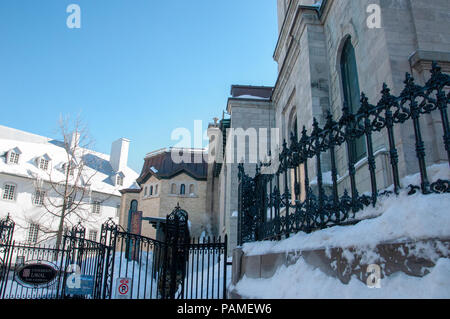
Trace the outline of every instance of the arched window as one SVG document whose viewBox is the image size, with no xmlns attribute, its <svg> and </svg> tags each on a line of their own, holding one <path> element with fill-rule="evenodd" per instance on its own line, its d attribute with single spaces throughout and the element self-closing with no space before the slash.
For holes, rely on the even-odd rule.
<svg viewBox="0 0 450 319">
<path fill-rule="evenodd" d="M 137 211 L 138 207 L 138 201 L 136 200 L 132 200 L 130 206 L 130 211 L 134 211 L 133 212 Z"/>
<path fill-rule="evenodd" d="M 176 188 L 177 188 L 175 183 L 174 182 L 171 186 L 171 194 L 176 194 Z"/>
<path fill-rule="evenodd" d="M 152 196 L 153 194 L 153 186 L 150 186 L 150 194 L 148 195 Z"/>
<path fill-rule="evenodd" d="M 190 195 L 194 195 L 195 193 L 195 188 L 194 184 L 191 184 L 189 187 L 189 193 Z"/>
<path fill-rule="evenodd" d="M 180 189 L 180 195 L 185 195 L 185 184 L 181 184 Z"/>
<path fill-rule="evenodd" d="M 156 185 L 155 188 L 155 195 L 158 195 L 158 185 Z"/>
<path fill-rule="evenodd" d="M 350 36 L 346 41 L 343 48 L 340 61 L 342 82 L 345 103 L 348 105 L 349 110 L 352 114 L 356 114 L 358 112 L 360 105 L 360 89 L 359 84 L 355 52 Z M 357 162 L 366 156 L 366 146 L 364 137 L 363 136 L 349 145 L 350 149 L 350 153 L 354 162 Z"/>
</svg>

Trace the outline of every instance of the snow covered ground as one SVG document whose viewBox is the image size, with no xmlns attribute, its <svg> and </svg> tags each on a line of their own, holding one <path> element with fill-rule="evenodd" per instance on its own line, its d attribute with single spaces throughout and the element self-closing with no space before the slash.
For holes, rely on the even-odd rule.
<svg viewBox="0 0 450 319">
<path fill-rule="evenodd" d="M 407 195 L 408 190 L 404 189 L 399 195 L 381 198 L 376 207 L 369 207 L 357 214 L 359 218 L 369 218 L 353 226 L 335 227 L 308 234 L 300 233 L 280 242 L 262 242 L 245 244 L 243 250 L 246 255 L 255 255 L 306 250 L 327 249 L 336 247 L 353 248 L 369 251 L 377 245 L 384 242 L 413 241 L 432 238 L 450 238 L 450 194 L 441 194 L 423 195 L 419 193 L 411 196 Z M 399 272 L 381 280 L 381 289 L 371 288 L 354 278 L 346 285 L 309 265 L 301 258 L 292 266 L 280 268 L 271 279 L 252 279 L 245 277 L 234 287 L 238 293 L 244 296 L 258 298 L 437 298 L 450 298 L 450 260 L 437 258 L 426 249 L 420 253 L 437 263 L 429 274 L 422 278 L 411 277 Z M 450 170 L 447 163 L 429 167 L 430 180 L 450 179 Z M 420 184 L 420 175 L 406 176 L 402 181 L 403 186 Z"/>
<path fill-rule="evenodd" d="M 289 267 L 281 267 L 271 279 L 250 279 L 245 277 L 235 286 L 236 290 L 240 295 L 251 298 L 266 299 L 299 299 L 303 298 L 312 299 L 364 299 L 375 298 L 379 299 L 392 298 L 400 299 L 407 298 L 450 298 L 450 259 L 440 259 L 430 273 L 422 278 L 408 276 L 402 273 L 398 273 L 381 280 L 381 288 L 370 288 L 354 277 L 348 285 L 342 284 L 339 280 L 329 276 L 307 264 L 303 259 L 299 259 L 297 263 Z"/>
</svg>

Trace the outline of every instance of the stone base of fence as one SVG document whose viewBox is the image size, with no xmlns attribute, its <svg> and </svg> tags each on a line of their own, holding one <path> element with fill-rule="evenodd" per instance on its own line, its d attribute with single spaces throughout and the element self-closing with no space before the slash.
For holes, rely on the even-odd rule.
<svg viewBox="0 0 450 319">
<path fill-rule="evenodd" d="M 301 257 L 310 265 L 319 269 L 329 276 L 339 279 L 344 284 L 348 284 L 353 276 L 365 283 L 371 274 L 368 270 L 368 265 L 379 265 L 381 279 L 401 271 L 409 276 L 422 277 L 428 274 L 430 268 L 434 267 L 439 258 L 450 258 L 450 238 L 436 238 L 411 241 L 385 242 L 379 244 L 375 247 L 359 247 L 319 249 L 314 250 L 264 254 L 262 255 L 246 256 L 240 248 L 235 249 L 233 253 L 233 267 L 232 286 L 236 285 L 243 276 L 254 279 L 262 279 L 271 278 L 279 267 L 294 265 Z M 238 299 L 243 298 L 235 291 L 229 290 L 229 299 Z"/>
</svg>

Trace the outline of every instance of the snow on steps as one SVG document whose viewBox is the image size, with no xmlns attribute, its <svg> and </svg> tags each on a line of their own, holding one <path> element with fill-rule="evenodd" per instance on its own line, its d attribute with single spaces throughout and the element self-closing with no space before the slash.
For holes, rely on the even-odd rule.
<svg viewBox="0 0 450 319">
<path fill-rule="evenodd" d="M 409 276 L 422 277 L 427 275 L 441 258 L 450 258 L 450 238 L 445 239 L 433 239 L 414 241 L 382 243 L 373 248 L 359 248 L 355 247 L 345 248 L 340 247 L 296 252 L 274 253 L 259 255 L 245 256 L 241 250 L 236 250 L 233 257 L 241 261 L 236 272 L 233 271 L 233 279 L 230 291 L 230 298 L 240 298 L 239 292 L 232 288 L 245 277 L 245 279 L 268 279 L 274 277 L 280 268 L 293 266 L 300 261 L 308 265 L 313 269 L 317 269 L 328 276 L 339 280 L 343 284 L 347 286 L 354 277 L 366 285 L 369 274 L 367 270 L 369 265 L 375 264 L 380 266 L 382 280 L 392 275 L 400 272 Z M 290 281 L 290 285 L 295 283 Z"/>
<path fill-rule="evenodd" d="M 450 194 L 441 194 L 423 195 L 419 193 L 411 196 L 407 196 L 407 190 L 403 190 L 398 196 L 391 196 L 381 199 L 375 207 L 369 207 L 359 213 L 359 217 L 368 218 L 353 226 L 339 226 L 307 234 L 299 233 L 279 242 L 270 241 L 245 244 L 242 248 L 235 251 L 233 257 L 233 280 L 229 290 L 231 297 L 239 298 L 239 293 L 251 291 L 245 288 L 256 287 L 264 282 L 265 291 L 274 298 L 281 296 L 273 289 L 281 287 L 279 282 L 283 280 L 293 295 L 287 294 L 293 298 L 305 295 L 302 290 L 295 291 L 297 283 L 289 277 L 296 277 L 301 284 L 311 284 L 304 279 L 308 276 L 319 276 L 324 284 L 329 283 L 331 291 L 336 290 L 336 294 L 348 286 L 355 286 L 355 281 L 364 287 L 368 276 L 367 266 L 373 264 L 380 265 L 382 278 L 395 279 L 386 281 L 402 285 L 405 296 L 420 297 L 421 288 L 412 289 L 418 294 L 412 295 L 406 287 L 414 280 L 423 279 L 430 288 L 430 294 L 450 298 Z M 450 166 L 447 163 L 428 167 L 431 180 L 450 179 Z M 402 185 L 420 184 L 420 176 L 416 174 L 402 179 Z M 317 285 L 306 297 L 317 296 L 316 292 L 324 289 Z M 360 287 L 352 291 L 357 299 L 360 294 L 368 294 Z M 385 296 L 397 297 L 400 290 L 392 284 L 393 293 Z M 264 297 L 261 288 L 253 290 L 256 297 Z M 325 293 L 317 297 L 335 296 Z"/>
</svg>

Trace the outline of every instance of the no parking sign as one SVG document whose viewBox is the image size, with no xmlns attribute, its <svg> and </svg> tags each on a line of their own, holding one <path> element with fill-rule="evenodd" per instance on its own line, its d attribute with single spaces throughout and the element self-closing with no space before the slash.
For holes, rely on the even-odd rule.
<svg viewBox="0 0 450 319">
<path fill-rule="evenodd" d="M 116 282 L 116 299 L 130 299 L 131 293 L 131 279 L 129 278 L 118 278 Z"/>
</svg>

